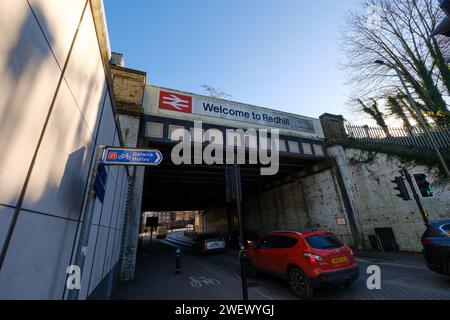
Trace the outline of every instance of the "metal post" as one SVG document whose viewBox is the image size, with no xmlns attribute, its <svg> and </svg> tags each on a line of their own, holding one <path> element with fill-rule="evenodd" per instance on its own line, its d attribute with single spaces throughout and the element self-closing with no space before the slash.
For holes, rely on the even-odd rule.
<svg viewBox="0 0 450 320">
<path fill-rule="evenodd" d="M 90 231 L 92 223 L 95 206 L 96 196 L 94 189 L 95 182 L 99 163 L 104 151 L 105 146 L 98 146 L 97 151 L 93 168 L 90 179 L 90 186 L 88 190 L 88 197 L 85 209 L 86 214 L 83 220 L 78 243 L 75 260 L 75 265 L 79 267 L 82 272 L 85 261 L 86 252 L 89 242 Z M 71 289 L 68 293 L 68 300 L 78 300 L 79 292 L 81 290 L 75 289 Z"/>
<path fill-rule="evenodd" d="M 400 72 L 396 66 L 392 65 L 391 67 L 395 70 L 405 90 L 412 107 L 413 107 L 422 126 L 428 139 L 434 150 L 442 166 L 447 177 L 450 178 L 450 172 L 445 161 L 436 144 L 427 125 L 424 120 L 422 115 L 409 90 Z"/>
<path fill-rule="evenodd" d="M 248 300 L 247 272 L 247 264 L 248 254 L 246 250 L 246 246 L 244 240 L 244 235 L 242 214 L 241 205 L 241 186 L 240 171 L 238 165 L 234 163 L 234 174 L 236 198 L 236 204 L 238 216 L 239 224 L 239 256 L 241 271 L 241 278 L 242 286 L 243 300 Z"/>
<path fill-rule="evenodd" d="M 425 224 L 428 224 L 429 222 L 428 216 L 428 212 L 424 209 L 419 197 L 414 186 L 411 176 L 406 168 L 404 167 L 402 170 L 410 186 L 415 200 L 422 216 Z"/>
<path fill-rule="evenodd" d="M 181 251 L 178 247 L 176 250 L 176 255 L 175 264 L 176 262 L 175 270 L 175 274 L 179 274 L 181 271 Z"/>
<path fill-rule="evenodd" d="M 150 229 L 150 247 L 152 247 L 153 233 L 153 225 Z"/>
</svg>

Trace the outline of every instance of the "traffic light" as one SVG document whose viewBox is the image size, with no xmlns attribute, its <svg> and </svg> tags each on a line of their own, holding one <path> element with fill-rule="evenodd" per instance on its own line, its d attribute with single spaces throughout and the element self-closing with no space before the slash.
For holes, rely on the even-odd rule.
<svg viewBox="0 0 450 320">
<path fill-rule="evenodd" d="M 450 37 L 450 0 L 439 0 L 441 9 L 444 11 L 447 16 L 441 22 L 431 33 L 432 37 L 437 35 L 440 34 L 445 36 Z"/>
<path fill-rule="evenodd" d="M 395 177 L 395 181 L 394 179 L 392 182 L 397 185 L 394 189 L 399 191 L 400 193 L 397 195 L 396 196 L 401 198 L 406 201 L 410 200 L 411 199 L 408 191 L 402 177 Z"/>
<path fill-rule="evenodd" d="M 429 182 L 426 180 L 427 176 L 425 174 L 421 173 L 419 174 L 414 174 L 414 178 L 416 182 L 421 194 L 423 198 L 426 198 L 433 197 L 433 191 L 431 187 Z"/>
</svg>

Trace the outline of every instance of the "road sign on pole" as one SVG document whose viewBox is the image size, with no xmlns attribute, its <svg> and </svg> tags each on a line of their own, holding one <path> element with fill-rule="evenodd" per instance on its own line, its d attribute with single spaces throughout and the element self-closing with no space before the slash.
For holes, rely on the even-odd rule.
<svg viewBox="0 0 450 320">
<path fill-rule="evenodd" d="M 97 150 L 93 168 L 90 179 L 91 183 L 89 190 L 89 198 L 85 206 L 86 217 L 83 221 L 75 259 L 75 263 L 82 271 L 84 265 L 86 248 L 88 248 L 90 231 L 95 207 L 95 202 L 97 198 L 103 203 L 106 190 L 107 173 L 104 166 L 116 165 L 133 166 L 155 166 L 160 164 L 163 159 L 162 153 L 158 150 L 123 148 L 99 146 Z M 71 289 L 68 293 L 68 300 L 77 300 L 79 295 L 79 289 Z"/>
<path fill-rule="evenodd" d="M 106 147 L 102 159 L 102 164 L 107 165 L 129 165 L 144 166 L 159 165 L 163 159 L 162 153 L 158 150 L 137 149 L 125 148 Z"/>
<path fill-rule="evenodd" d="M 84 207 L 85 216 L 82 222 L 77 248 L 74 265 L 78 266 L 82 270 L 83 270 L 86 257 L 86 251 L 88 247 L 91 227 L 94 214 L 95 205 L 95 201 L 97 197 L 97 192 L 102 193 L 105 186 L 107 177 L 103 167 L 99 163 L 104 151 L 104 147 L 99 145 L 96 151 L 93 169 L 91 173 L 89 190 L 88 195 L 89 195 Z M 68 293 L 68 300 L 78 300 L 79 293 L 80 289 L 70 289 Z M 95 187 L 96 183 L 98 187 Z"/>
</svg>

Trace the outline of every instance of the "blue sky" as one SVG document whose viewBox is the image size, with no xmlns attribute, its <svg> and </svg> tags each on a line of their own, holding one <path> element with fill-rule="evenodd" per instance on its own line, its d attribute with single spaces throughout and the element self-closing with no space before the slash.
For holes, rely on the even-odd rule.
<svg viewBox="0 0 450 320">
<path fill-rule="evenodd" d="M 104 0 L 112 50 L 124 53 L 126 66 L 148 72 L 148 83 L 170 88 L 197 93 L 204 93 L 201 84 L 208 84 L 232 95 L 232 100 L 313 117 L 317 117 L 326 112 L 345 115 L 349 120 L 356 119 L 345 105 L 350 89 L 345 85 L 346 75 L 340 70 L 338 62 L 343 59 L 343 54 L 339 47 L 340 29 L 344 22 L 344 15 L 349 10 L 357 7 L 361 0 L 168 0 L 132 0 L 126 1 Z"/>
</svg>

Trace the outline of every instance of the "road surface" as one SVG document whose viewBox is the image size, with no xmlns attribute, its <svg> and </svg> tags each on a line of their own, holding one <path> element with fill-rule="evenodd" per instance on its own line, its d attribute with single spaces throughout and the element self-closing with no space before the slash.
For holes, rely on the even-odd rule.
<svg viewBox="0 0 450 320">
<path fill-rule="evenodd" d="M 122 283 L 114 295 L 112 299 L 126 299 L 211 300 L 235 300 L 242 299 L 239 262 L 236 251 L 227 249 L 226 253 L 204 256 L 199 256 L 192 253 L 189 247 L 184 245 L 178 240 L 183 238 L 182 233 L 173 232 L 166 241 L 153 239 L 151 248 L 149 238 L 144 240 L 145 248 L 137 263 L 135 281 Z M 402 300 L 406 299 L 421 300 L 433 299 L 450 300 L 450 278 L 429 271 L 421 260 L 415 261 L 391 261 L 375 258 L 357 258 L 362 273 L 358 280 L 349 288 L 322 289 L 316 291 L 313 299 L 350 300 L 366 299 L 371 300 Z M 290 290 L 289 286 L 285 281 L 266 276 L 262 276 L 255 279 L 249 279 L 249 300 L 294 300 L 298 299 Z M 366 285 L 366 281 L 369 276 L 366 272 L 369 265 L 378 265 L 381 269 L 381 290 L 369 290 Z M 175 251 L 177 247 L 182 248 L 182 274 L 175 274 Z"/>
</svg>

